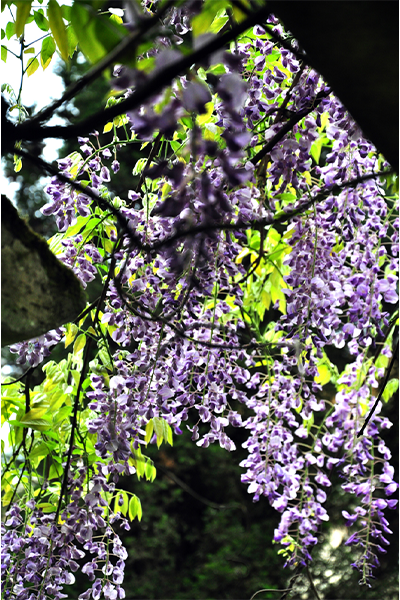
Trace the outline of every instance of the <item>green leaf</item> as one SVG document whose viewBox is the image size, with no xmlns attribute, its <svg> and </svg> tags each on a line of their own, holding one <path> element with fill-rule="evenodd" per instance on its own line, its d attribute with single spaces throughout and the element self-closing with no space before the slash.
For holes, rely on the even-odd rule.
<svg viewBox="0 0 400 600">
<path fill-rule="evenodd" d="M 145 474 L 146 480 L 151 481 L 151 482 L 155 480 L 156 474 L 156 469 L 153 463 L 149 458 L 147 462 L 146 461 Z"/>
<path fill-rule="evenodd" d="M 54 54 L 56 48 L 54 40 L 52 36 L 50 36 L 45 38 L 42 42 L 40 57 L 41 64 L 44 71 L 50 63 Z"/>
<path fill-rule="evenodd" d="M 58 410 L 56 414 L 56 415 L 53 416 L 53 423 L 54 427 L 60 427 L 65 420 L 69 417 L 72 412 L 72 407 L 70 406 L 64 406 Z"/>
<path fill-rule="evenodd" d="M 173 444 L 173 440 L 172 429 L 165 419 L 160 419 L 162 427 L 162 440 L 163 440 L 168 443 L 172 446 Z"/>
<path fill-rule="evenodd" d="M 153 420 L 151 420 L 147 423 L 146 428 L 145 443 L 148 444 L 152 437 L 154 427 Z"/>
<path fill-rule="evenodd" d="M 44 15 L 43 9 L 38 9 L 40 10 L 34 11 L 33 15 L 36 25 L 43 31 L 47 32 L 49 29 L 49 23 L 45 16 Z"/>
<path fill-rule="evenodd" d="M 78 40 L 74 30 L 71 25 L 67 27 L 68 48 L 68 53 L 71 58 L 76 50 L 78 44 Z"/>
<path fill-rule="evenodd" d="M 68 323 L 67 328 L 65 340 L 65 348 L 66 348 L 71 344 L 78 332 L 78 327 L 73 323 Z"/>
<path fill-rule="evenodd" d="M 29 421 L 33 419 L 40 418 L 45 415 L 48 411 L 47 407 L 42 407 L 38 408 L 34 408 L 28 411 L 20 420 L 20 422 L 24 422 Z"/>
<path fill-rule="evenodd" d="M 55 512 L 56 510 L 56 505 L 52 503 L 47 502 L 37 503 L 37 508 L 41 509 L 44 513 L 48 513 Z"/>
<path fill-rule="evenodd" d="M 159 448 L 162 443 L 164 438 L 163 433 L 164 433 L 164 429 L 163 425 L 164 419 L 163 419 L 159 417 L 154 417 L 153 419 L 154 429 L 157 439 L 157 447 Z"/>
<path fill-rule="evenodd" d="M 116 494 L 114 504 L 114 513 L 118 513 L 120 512 L 125 516 L 126 516 L 128 511 L 129 505 L 129 501 L 127 492 L 123 490 L 119 490 Z M 119 500 L 122 495 L 123 503 L 120 507 L 119 503 Z"/>
<path fill-rule="evenodd" d="M 22 160 L 20 157 L 16 156 L 14 156 L 14 172 L 19 172 L 22 168 Z"/>
<path fill-rule="evenodd" d="M 24 31 L 25 25 L 29 16 L 30 11 L 32 2 L 32 0 L 26 0 L 22 1 L 16 2 L 17 9 L 15 25 L 15 32 L 17 39 L 22 35 Z"/>
<path fill-rule="evenodd" d="M 12 21 L 11 21 L 7 23 L 5 31 L 7 39 L 10 40 L 10 39 L 15 33 L 15 23 Z"/>
<path fill-rule="evenodd" d="M 388 381 L 382 394 L 382 396 L 385 402 L 388 402 L 391 398 L 397 391 L 399 386 L 399 380 L 397 379 L 392 379 Z"/>
<path fill-rule="evenodd" d="M 51 442 L 50 441 L 46 442 L 42 442 L 34 447 L 30 453 L 29 452 L 29 457 L 31 458 L 44 457 L 48 455 L 57 445 L 55 442 Z"/>
<path fill-rule="evenodd" d="M 56 0 L 50 0 L 47 9 L 47 17 L 51 31 L 55 40 L 62 57 L 66 63 L 68 61 L 68 40 L 66 28 L 62 16 L 62 12 L 60 7 Z"/>
<path fill-rule="evenodd" d="M 105 16 L 98 14 L 89 6 L 74 2 L 71 11 L 71 23 L 77 38 L 80 48 L 90 62 L 96 63 L 117 46 L 124 37 L 128 34 L 126 28 Z"/>
<path fill-rule="evenodd" d="M 142 455 L 141 450 L 139 445 L 138 449 L 133 449 L 133 466 L 135 466 L 138 479 L 139 479 L 144 476 L 145 472 L 146 463 L 145 462 L 145 457 Z"/>
<path fill-rule="evenodd" d="M 75 356 L 83 351 L 84 346 L 85 348 L 86 340 L 86 335 L 83 333 L 76 338 L 74 345 L 73 351 L 73 355 Z"/>
<path fill-rule="evenodd" d="M 35 73 L 39 66 L 39 62 L 37 58 L 36 57 L 29 59 L 29 60 L 27 64 L 26 72 L 28 76 L 28 77 Z"/>
<path fill-rule="evenodd" d="M 326 364 L 322 363 L 318 365 L 318 375 L 314 377 L 315 382 L 320 384 L 323 386 L 327 384 L 330 380 L 331 378 L 331 374 L 330 370 Z"/>
<path fill-rule="evenodd" d="M 63 18 L 67 21 L 70 22 L 71 18 L 71 6 L 63 5 L 62 4 L 61 9 Z"/>
<path fill-rule="evenodd" d="M 90 62 L 96 62 L 101 59 L 104 54 L 104 49 L 95 37 L 93 30 L 93 19 L 95 18 L 87 6 L 82 5 L 75 1 L 71 9 L 71 23 L 79 45 L 83 53 Z"/>
<path fill-rule="evenodd" d="M 24 54 L 33 54 L 35 53 L 35 49 L 33 47 L 29 47 L 31 48 L 28 48 L 24 50 Z"/>
<path fill-rule="evenodd" d="M 140 499 L 135 495 L 133 495 L 130 500 L 129 503 L 129 516 L 130 520 L 133 520 L 136 516 L 140 522 L 142 515 L 142 509 Z"/>
<path fill-rule="evenodd" d="M 6 62 L 7 58 L 7 47 L 3 45 L 1 45 L 1 60 L 5 62 Z"/>
<path fill-rule="evenodd" d="M 382 368 L 386 369 L 389 363 L 389 358 L 385 355 L 381 353 L 375 363 L 377 368 Z"/>
<path fill-rule="evenodd" d="M 218 33 L 226 23 L 228 20 L 228 16 L 224 17 L 221 17 L 215 18 L 210 28 L 209 27 L 209 32 L 210 32 L 214 34 Z"/>
<path fill-rule="evenodd" d="M 55 479 L 57 480 L 62 476 L 64 471 L 63 470 L 62 466 L 53 462 L 53 463 L 50 468 L 49 473 L 49 480 Z M 53 455 L 53 460 L 55 460 L 55 458 Z"/>
<path fill-rule="evenodd" d="M 230 2 L 227 0 L 206 0 L 203 6 L 202 12 L 193 18 L 191 23 L 192 27 L 193 36 L 197 37 L 203 34 L 210 32 L 211 26 L 216 18 L 222 16 L 224 9 L 230 7 Z M 221 26 L 217 31 L 223 27 Z"/>
<path fill-rule="evenodd" d="M 28 419 L 26 414 L 20 421 L 13 421 L 12 424 L 18 427 L 25 427 L 30 428 L 34 430 L 41 431 L 46 431 L 52 428 L 52 424 L 46 419 L 42 418 L 32 419 Z"/>
</svg>

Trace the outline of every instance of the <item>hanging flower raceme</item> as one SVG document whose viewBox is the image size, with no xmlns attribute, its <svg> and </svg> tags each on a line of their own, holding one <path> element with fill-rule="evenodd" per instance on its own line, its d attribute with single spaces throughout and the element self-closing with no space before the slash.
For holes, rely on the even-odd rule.
<svg viewBox="0 0 400 600">
<path fill-rule="evenodd" d="M 189 44 L 205 48 L 204 60 L 186 71 L 105 127 L 105 134 L 112 130 L 112 142 L 97 132 L 78 140 L 80 148 L 57 165 L 68 182 L 53 177 L 46 189 L 49 199 L 41 212 L 55 217 L 59 232 L 51 241 L 52 248 L 88 289 L 94 280 L 102 281 L 103 289 L 78 322 L 10 348 L 19 355 L 17 362 L 37 367 L 61 339 L 69 358 L 45 367 L 46 380 L 31 393 L 14 382 L 5 396 L 12 429 L 14 457 L 24 456 L 5 479 L 9 505 L 3 527 L 3 582 L 5 599 L 15 600 L 61 599 L 79 568 L 91 582 L 79 600 L 125 598 L 122 582 L 127 551 L 113 525 L 129 529 L 128 518 L 142 517 L 137 497 L 117 488 L 125 474 L 155 479 L 153 462 L 142 454 L 148 444 L 172 443 L 173 436 L 187 433 L 200 448 L 214 443 L 234 452 L 232 426 L 248 431 L 242 479 L 254 501 L 267 501 L 279 513 L 274 539 L 289 566 L 309 565 L 323 525 L 329 518 L 328 495 L 336 473 L 349 500 L 343 523 L 354 529 L 346 543 L 362 551 L 353 562 L 367 584 L 391 534 L 386 510 L 394 508 L 397 485 L 382 432 L 391 426 L 379 401 L 362 436 L 358 435 L 375 401 L 374 395 L 391 354 L 398 275 L 398 236 L 395 226 L 396 198 L 388 181 L 376 177 L 383 161 L 317 72 L 305 65 L 296 42 L 284 49 L 270 39 L 269 30 L 282 37 L 284 29 L 274 15 L 239 38 L 231 51 L 206 52 L 213 34 L 198 31 L 202 3 L 188 2 L 165 10 L 162 29 L 151 48 L 146 40 L 136 66 L 116 66 L 112 84 L 127 100 L 163 75 L 187 55 Z M 131 167 L 135 176 L 120 199 L 111 191 L 122 170 L 120 149 L 138 143 L 145 154 Z M 64 461 L 48 475 L 36 468 L 53 454 Z M 339 349 L 347 365 L 341 374 L 328 358 Z M 133 9 L 128 11 L 127 28 L 133 31 L 140 20 Z M 18 476 L 31 480 L 29 491 L 20 492 Z M 73 188 L 73 180 L 85 186 L 86 194 Z M 40 475 L 32 484 L 32 464 Z M 230 25 L 231 14 L 217 17 Z M 143 2 L 144 8 L 153 10 L 155 3 Z"/>
</svg>

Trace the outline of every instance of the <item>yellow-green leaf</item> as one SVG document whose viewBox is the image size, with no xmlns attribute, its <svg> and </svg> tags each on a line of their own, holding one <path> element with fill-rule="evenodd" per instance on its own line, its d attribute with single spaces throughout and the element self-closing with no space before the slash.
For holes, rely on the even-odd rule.
<svg viewBox="0 0 400 600">
<path fill-rule="evenodd" d="M 45 442 L 41 442 L 41 443 L 34 447 L 34 449 L 29 453 L 29 457 L 31 458 L 44 457 L 48 455 L 51 451 L 51 450 Z"/>
<path fill-rule="evenodd" d="M 20 422 L 26 422 L 31 420 L 34 419 L 40 418 L 45 415 L 48 411 L 48 407 L 40 408 L 34 408 L 28 411 L 20 420 Z"/>
<path fill-rule="evenodd" d="M 331 378 L 331 373 L 327 365 L 322 363 L 318 365 L 318 375 L 314 377 L 315 382 L 320 384 L 323 386 L 329 382 Z"/>
<path fill-rule="evenodd" d="M 82 352 L 84 347 L 86 343 L 86 335 L 83 333 L 76 338 L 74 345 L 73 351 L 73 355 L 75 356 L 81 352 Z"/>
<path fill-rule="evenodd" d="M 59 50 L 63 59 L 68 63 L 68 40 L 66 28 L 62 17 L 62 13 L 61 9 L 56 0 L 50 0 L 47 9 L 47 18 L 49 22 L 50 28 Z"/>
<path fill-rule="evenodd" d="M 52 36 L 47 36 L 42 42 L 40 57 L 41 64 L 44 71 L 50 63 L 54 54 L 56 48 L 54 40 Z"/>
<path fill-rule="evenodd" d="M 12 21 L 11 21 L 7 23 L 5 31 L 7 39 L 10 40 L 11 38 L 15 33 L 15 23 Z"/>
<path fill-rule="evenodd" d="M 122 490 L 120 490 L 120 491 L 116 493 L 114 505 L 114 512 L 116 513 L 120 512 L 125 516 L 126 516 L 128 511 L 129 505 L 129 501 L 128 496 L 126 491 Z M 122 495 L 123 502 L 121 506 L 119 504 L 119 500 Z"/>
<path fill-rule="evenodd" d="M 103 129 L 103 133 L 106 133 L 112 130 L 113 128 L 113 123 L 111 122 L 109 122 L 105 124 Z"/>
<path fill-rule="evenodd" d="M 15 33 L 18 39 L 23 33 L 25 25 L 30 13 L 31 5 L 33 0 L 23 0 L 25 1 L 20 1 L 16 3 L 17 9 L 15 25 Z"/>
<path fill-rule="evenodd" d="M 7 47 L 3 45 L 1 45 L 1 61 L 2 59 L 5 63 L 7 59 Z"/>
<path fill-rule="evenodd" d="M 89 60 L 93 63 L 97 62 L 117 46 L 120 42 L 128 33 L 124 26 L 109 18 L 97 13 L 93 6 L 89 6 L 79 2 L 74 2 L 71 8 L 71 24 L 75 32 L 81 50 Z M 130 57 L 134 59 L 135 53 L 129 52 Z M 125 59 L 121 57 L 122 60 L 125 64 Z"/>
<path fill-rule="evenodd" d="M 37 503 L 37 508 L 41 509 L 44 513 L 48 513 L 55 512 L 56 510 L 56 505 L 48 502 Z"/>
<path fill-rule="evenodd" d="M 16 155 L 14 157 L 14 172 L 19 172 L 22 168 L 22 159 Z"/>
<path fill-rule="evenodd" d="M 164 431 L 164 427 L 163 425 L 164 419 L 163 419 L 159 417 L 154 417 L 153 419 L 155 434 L 156 432 L 157 442 L 157 447 L 159 448 L 163 441 L 164 437 L 163 435 Z"/>
<path fill-rule="evenodd" d="M 211 101 L 205 104 L 206 113 L 204 113 L 201 115 L 197 116 L 197 121 L 200 126 L 201 126 L 208 122 L 210 119 L 214 109 L 214 103 Z"/>
<path fill-rule="evenodd" d="M 135 495 L 133 495 L 130 500 L 129 503 L 129 516 L 130 520 L 133 520 L 136 516 L 140 522 L 142 515 L 142 509 L 140 499 Z"/>
<path fill-rule="evenodd" d="M 39 9 L 38 11 L 34 11 L 33 15 L 36 25 L 43 31 L 47 32 L 49 29 L 49 24 L 45 16 L 44 17 L 43 9 Z"/>
<path fill-rule="evenodd" d="M 14 421 L 13 424 L 19 427 L 28 427 L 34 430 L 41 431 L 46 431 L 52 428 L 51 422 L 43 418 L 32 419 L 28 419 L 26 414 L 20 421 Z"/>
<path fill-rule="evenodd" d="M 145 443 L 148 444 L 152 437 L 153 433 L 153 420 L 151 420 L 147 423 L 146 428 Z"/>
<path fill-rule="evenodd" d="M 65 348 L 67 348 L 72 342 L 75 338 L 78 332 L 78 327 L 73 323 L 68 323 L 67 328 L 65 340 Z"/>
<path fill-rule="evenodd" d="M 68 52 L 70 57 L 72 57 L 76 49 L 78 44 L 78 40 L 74 30 L 71 25 L 67 27 L 68 48 Z"/>
<path fill-rule="evenodd" d="M 153 482 L 156 476 L 156 469 L 153 464 L 153 462 L 149 459 L 148 459 L 145 466 L 145 475 L 147 480 Z"/>
<path fill-rule="evenodd" d="M 37 70 L 39 66 L 39 62 L 37 58 L 35 57 L 28 60 L 26 71 L 27 75 L 30 76 Z"/>
<path fill-rule="evenodd" d="M 194 37 L 207 33 L 208 33 L 213 22 L 218 16 L 222 16 L 223 10 L 231 5 L 228 0 L 206 0 L 203 6 L 201 13 L 193 18 L 191 24 Z"/>
<path fill-rule="evenodd" d="M 392 396 L 396 393 L 399 386 L 399 380 L 397 379 L 391 379 L 386 385 L 384 390 L 382 396 L 385 402 L 388 402 Z"/>
<path fill-rule="evenodd" d="M 169 424 L 165 424 L 167 425 L 167 436 L 166 440 L 169 445 L 173 446 L 173 435 L 171 426 Z"/>
</svg>

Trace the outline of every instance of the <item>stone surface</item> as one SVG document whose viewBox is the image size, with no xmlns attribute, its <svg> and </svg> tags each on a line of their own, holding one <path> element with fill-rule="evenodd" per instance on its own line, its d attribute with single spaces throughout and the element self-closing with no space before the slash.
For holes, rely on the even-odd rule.
<svg viewBox="0 0 400 600">
<path fill-rule="evenodd" d="M 76 318 L 85 307 L 86 303 L 84 291 L 75 275 L 52 254 L 46 241 L 31 230 L 25 221 L 20 218 L 15 208 L 3 194 L 1 200 L 2 217 L 1 222 L 1 344 L 4 346 L 39 336 Z"/>
</svg>

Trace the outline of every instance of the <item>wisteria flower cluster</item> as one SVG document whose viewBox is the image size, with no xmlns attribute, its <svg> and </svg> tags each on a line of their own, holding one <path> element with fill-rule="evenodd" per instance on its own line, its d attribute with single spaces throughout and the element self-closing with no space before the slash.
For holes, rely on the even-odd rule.
<svg viewBox="0 0 400 600">
<path fill-rule="evenodd" d="M 67 361 L 45 363 L 45 381 L 31 392 L 19 381 L 6 389 L 6 410 L 16 415 L 10 422 L 13 458 L 4 471 L 3 576 L 4 598 L 15 600 L 61 598 L 79 568 L 91 582 L 79 600 L 124 598 L 123 575 L 127 554 L 114 524 L 129 530 L 129 520 L 141 516 L 140 500 L 117 488 L 122 474 L 154 479 L 153 462 L 142 453 L 148 443 L 169 443 L 188 430 L 195 444 L 204 448 L 215 442 L 230 452 L 236 450 L 230 432 L 234 426 L 248 431 L 242 479 L 254 501 L 266 499 L 281 516 L 274 535 L 288 566 L 309 566 L 323 523 L 330 519 L 325 506 L 333 472 L 339 474 L 351 508 L 343 512 L 344 524 L 353 530 L 346 543 L 358 550 L 353 566 L 361 572 L 361 582 L 368 585 L 391 533 L 385 511 L 396 507 L 394 470 L 381 432 L 391 427 L 382 400 L 374 407 L 377 389 L 391 358 L 398 282 L 396 203 L 387 165 L 316 71 L 305 64 L 296 41 L 290 46 L 280 22 L 272 15 L 237 37 L 229 50 L 206 50 L 217 38 L 200 29 L 202 2 L 187 2 L 164 11 L 163 26 L 150 46 L 141 46 L 137 66 L 115 66 L 112 86 L 120 95 L 118 101 L 134 97 L 185 58 L 184 48 L 193 34 L 196 48 L 204 48 L 204 56 L 158 90 L 112 123 L 112 142 L 104 143 L 100 133 L 78 138 L 79 150 L 58 162 L 59 172 L 46 188 L 49 200 L 41 212 L 55 217 L 59 232 L 50 243 L 61 260 L 74 271 L 84 287 L 98 277 L 104 282 L 101 297 L 73 324 L 11 348 L 19 362 L 36 368 L 61 339 L 71 350 Z M 120 167 L 118 150 L 136 141 L 149 153 L 132 170 L 138 177 L 124 198 L 113 197 L 112 186 Z M 340 375 L 328 358 L 327 348 L 343 349 L 348 365 Z M 230 11 L 222 10 L 210 20 L 215 27 L 229 25 Z M 126 26 L 133 32 L 138 25 L 132 13 Z M 336 396 L 327 396 L 326 383 L 336 386 Z M 154 10 L 154 3 L 143 1 L 143 11 Z M 41 463 L 44 475 L 32 477 Z"/>
</svg>

